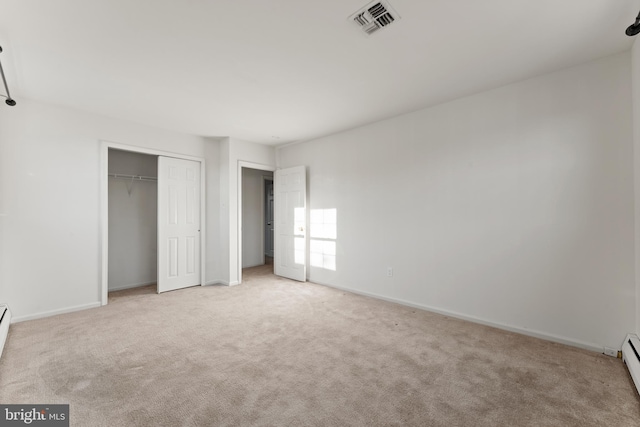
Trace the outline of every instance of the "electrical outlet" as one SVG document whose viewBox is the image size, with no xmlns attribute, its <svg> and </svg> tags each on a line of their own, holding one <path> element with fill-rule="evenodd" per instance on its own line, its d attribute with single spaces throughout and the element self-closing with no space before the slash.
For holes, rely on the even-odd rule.
<svg viewBox="0 0 640 427">
<path fill-rule="evenodd" d="M 393 275 L 393 267 L 388 267 L 387 270 L 387 277 L 392 277 Z"/>
<path fill-rule="evenodd" d="M 604 347 L 604 354 L 608 356 L 615 357 L 617 358 L 618 354 L 618 350 L 616 349 L 611 348 L 607 347 Z"/>
</svg>

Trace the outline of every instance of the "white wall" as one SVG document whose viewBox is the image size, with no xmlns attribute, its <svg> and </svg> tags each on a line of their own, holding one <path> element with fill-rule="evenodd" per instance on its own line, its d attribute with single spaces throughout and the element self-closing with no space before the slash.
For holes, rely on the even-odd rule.
<svg viewBox="0 0 640 427">
<path fill-rule="evenodd" d="M 635 184 L 635 250 L 636 282 L 636 318 L 635 333 L 640 335 L 640 40 L 640 36 L 637 36 L 631 53 L 632 57 L 632 74 L 633 102 L 634 144 L 634 162 Z"/>
<path fill-rule="evenodd" d="M 230 183 L 230 138 L 224 138 L 220 141 L 219 162 L 219 204 L 220 208 L 219 213 L 219 228 L 220 246 L 225 249 L 220 252 L 221 269 L 214 282 L 227 285 L 231 285 L 230 280 L 230 253 L 229 249 L 230 233 L 230 191 L 229 187 Z"/>
<path fill-rule="evenodd" d="M 99 305 L 100 251 L 99 207 L 100 193 L 100 158 L 99 139 L 187 155 L 204 157 L 206 144 L 215 144 L 202 138 L 143 126 L 66 108 L 21 99 L 16 107 L 0 109 L 0 227 L 2 231 L 0 275 L 0 300 L 9 303 L 16 320 Z"/>
<path fill-rule="evenodd" d="M 206 160 L 205 166 L 206 184 L 206 263 L 205 267 L 207 284 L 221 283 L 221 278 L 227 269 L 228 258 L 225 260 L 225 253 L 229 251 L 224 247 L 221 238 L 221 232 L 220 215 L 221 211 L 220 200 L 220 176 L 221 172 L 220 168 L 221 154 L 220 156 L 221 145 L 219 140 L 207 138 L 205 143 L 204 152 L 204 156 Z"/>
<path fill-rule="evenodd" d="M 242 268 L 252 267 L 264 264 L 264 222 L 265 214 L 264 210 L 265 204 L 264 196 L 265 177 L 273 177 L 273 172 L 259 170 L 247 168 L 242 168 Z"/>
<path fill-rule="evenodd" d="M 635 327 L 633 151 L 631 101 L 630 53 L 626 52 L 577 67 L 539 77 L 310 142 L 283 147 L 278 150 L 279 167 L 309 166 L 309 209 L 337 209 L 337 271 L 311 267 L 308 272 L 310 280 L 428 308 L 593 349 L 609 346 L 619 348 L 626 333 Z M 386 277 L 386 266 L 394 267 L 394 277 Z"/>
<path fill-rule="evenodd" d="M 157 283 L 157 181 L 131 181 L 110 177 L 108 185 L 109 196 L 109 255 L 108 287 L 110 291 Z M 137 175 L 157 178 L 157 156 L 109 149 L 109 174 Z"/>
<path fill-rule="evenodd" d="M 219 282 L 231 285 L 236 285 L 240 283 L 239 252 L 240 247 L 239 242 L 238 221 L 239 203 L 238 196 L 239 162 L 249 162 L 255 165 L 261 165 L 268 168 L 275 168 L 275 147 L 267 146 L 226 137 L 221 143 L 220 180 L 220 198 L 221 214 L 220 218 L 221 230 L 221 237 L 223 242 L 228 242 L 228 252 L 224 251 L 223 257 L 228 256 L 227 270 Z"/>
</svg>

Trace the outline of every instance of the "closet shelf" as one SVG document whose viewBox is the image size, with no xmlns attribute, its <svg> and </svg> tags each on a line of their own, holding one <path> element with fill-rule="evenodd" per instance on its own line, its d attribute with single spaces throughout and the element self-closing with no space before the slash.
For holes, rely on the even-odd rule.
<svg viewBox="0 0 640 427">
<path fill-rule="evenodd" d="M 110 174 L 107 176 L 117 179 L 125 179 L 131 181 L 152 181 L 156 183 L 157 179 L 156 177 L 144 176 L 133 175 L 119 174 Z"/>
</svg>

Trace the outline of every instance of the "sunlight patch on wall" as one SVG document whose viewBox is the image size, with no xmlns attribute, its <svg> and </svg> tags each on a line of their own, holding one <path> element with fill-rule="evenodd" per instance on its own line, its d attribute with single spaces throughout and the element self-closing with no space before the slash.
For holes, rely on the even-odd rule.
<svg viewBox="0 0 640 427">
<path fill-rule="evenodd" d="M 311 211 L 310 216 L 311 234 L 311 238 L 330 239 L 337 239 L 337 209 L 316 209 Z"/>
<path fill-rule="evenodd" d="M 310 263 L 312 267 L 322 268 L 327 270 L 336 271 L 336 250 L 337 228 L 337 209 L 315 209 L 310 211 Z"/>
<path fill-rule="evenodd" d="M 336 270 L 336 243 L 332 241 L 311 240 L 310 245 L 310 262 L 311 266 L 334 271 Z"/>
</svg>

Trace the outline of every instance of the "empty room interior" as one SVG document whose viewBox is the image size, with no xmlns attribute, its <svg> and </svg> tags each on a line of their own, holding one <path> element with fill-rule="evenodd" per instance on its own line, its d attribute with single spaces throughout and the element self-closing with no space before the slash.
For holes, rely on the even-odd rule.
<svg viewBox="0 0 640 427">
<path fill-rule="evenodd" d="M 288 0 L 93 1 L 0 1 L 0 323 L 0 424 L 60 409 L 70 426 L 332 425 L 495 426 L 640 426 L 640 34 L 640 0 L 542 1 L 331 0 L 319 3 Z"/>
</svg>

